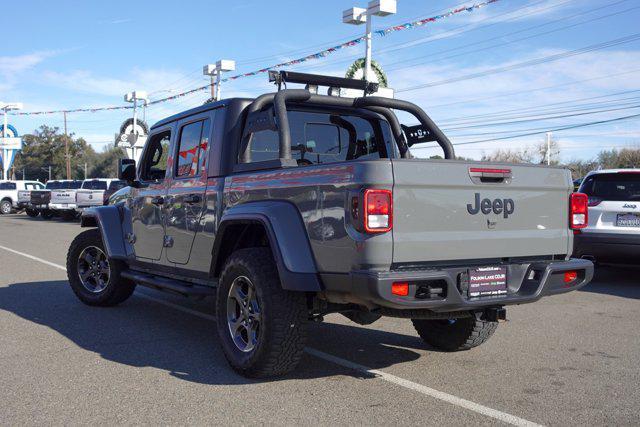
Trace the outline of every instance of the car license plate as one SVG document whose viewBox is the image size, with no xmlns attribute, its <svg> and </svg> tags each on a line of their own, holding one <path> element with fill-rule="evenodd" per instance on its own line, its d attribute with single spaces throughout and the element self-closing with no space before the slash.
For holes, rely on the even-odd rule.
<svg viewBox="0 0 640 427">
<path fill-rule="evenodd" d="M 640 215 L 632 213 L 625 213 L 621 214 L 617 214 L 616 222 L 616 226 L 621 227 L 640 227 Z"/>
<path fill-rule="evenodd" d="M 507 267 L 481 267 L 479 268 L 469 269 L 469 296 L 474 297 L 492 295 L 499 295 L 507 293 Z"/>
</svg>

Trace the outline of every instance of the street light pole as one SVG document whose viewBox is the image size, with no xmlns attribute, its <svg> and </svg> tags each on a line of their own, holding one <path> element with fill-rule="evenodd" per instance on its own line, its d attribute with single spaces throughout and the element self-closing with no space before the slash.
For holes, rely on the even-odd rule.
<svg viewBox="0 0 640 427">
<path fill-rule="evenodd" d="M 372 19 L 373 15 L 382 17 L 397 13 L 397 0 L 373 0 L 368 3 L 367 9 L 354 7 L 343 11 L 343 23 L 358 25 L 365 23 L 365 57 L 364 80 L 369 82 L 371 77 L 372 39 Z"/>
<path fill-rule="evenodd" d="M 235 70 L 236 66 L 235 61 L 231 60 L 219 60 L 214 64 L 208 64 L 203 67 L 203 75 L 207 75 L 211 77 L 211 97 L 213 101 L 219 101 L 221 98 L 221 93 L 222 73 Z"/>
<path fill-rule="evenodd" d="M 64 125 L 65 147 L 66 168 L 66 172 L 67 180 L 71 180 L 71 167 L 70 163 L 69 146 L 69 140 L 67 130 L 67 115 L 66 111 L 63 112 L 64 120 Z"/>
</svg>

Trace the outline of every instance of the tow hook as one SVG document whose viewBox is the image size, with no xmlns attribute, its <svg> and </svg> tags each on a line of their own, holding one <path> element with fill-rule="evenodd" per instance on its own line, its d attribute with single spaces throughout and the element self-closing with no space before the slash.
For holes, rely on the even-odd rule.
<svg viewBox="0 0 640 427">
<path fill-rule="evenodd" d="M 482 319 L 486 321 L 493 322 L 506 321 L 506 309 L 502 307 L 494 308 L 488 308 L 483 311 Z"/>
</svg>

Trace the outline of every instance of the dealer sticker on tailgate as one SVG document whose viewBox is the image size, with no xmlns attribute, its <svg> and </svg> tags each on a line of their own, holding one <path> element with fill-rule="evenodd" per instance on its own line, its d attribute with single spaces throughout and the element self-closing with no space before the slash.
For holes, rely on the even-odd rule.
<svg viewBox="0 0 640 427">
<path fill-rule="evenodd" d="M 480 268 L 469 269 L 469 296 L 472 297 L 492 295 L 499 295 L 507 293 L 507 267 L 480 267 Z"/>
</svg>

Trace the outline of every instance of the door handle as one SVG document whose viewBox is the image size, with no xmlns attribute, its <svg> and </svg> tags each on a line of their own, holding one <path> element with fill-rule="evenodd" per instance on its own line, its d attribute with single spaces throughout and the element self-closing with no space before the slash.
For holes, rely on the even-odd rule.
<svg viewBox="0 0 640 427">
<path fill-rule="evenodd" d="M 151 199 L 151 203 L 155 205 L 163 205 L 164 203 L 164 198 L 161 196 L 156 196 Z"/>
<path fill-rule="evenodd" d="M 200 202 L 202 200 L 201 199 L 200 195 L 195 194 L 191 194 L 184 197 L 184 202 L 190 204 L 195 204 Z"/>
</svg>

